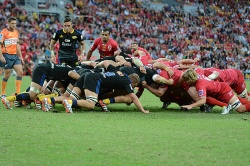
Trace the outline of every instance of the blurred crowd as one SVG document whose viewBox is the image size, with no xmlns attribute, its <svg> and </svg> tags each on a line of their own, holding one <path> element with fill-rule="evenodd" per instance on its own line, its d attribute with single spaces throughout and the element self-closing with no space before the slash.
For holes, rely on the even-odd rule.
<svg viewBox="0 0 250 166">
<path fill-rule="evenodd" d="M 75 29 L 80 30 L 86 40 L 93 40 L 100 36 L 102 29 L 108 27 L 112 29 L 112 38 L 118 42 L 122 50 L 127 53 L 131 53 L 130 47 L 132 42 L 136 41 L 142 47 L 149 51 L 153 59 L 164 57 L 175 60 L 179 60 L 185 58 L 200 58 L 202 67 L 233 68 L 237 68 L 244 72 L 250 70 L 250 65 L 249 61 L 250 49 L 249 45 L 250 41 L 250 3 L 246 0 L 239 1 L 223 0 L 218 2 L 214 0 L 201 1 L 195 0 L 177 0 L 184 4 L 199 6 L 194 13 L 184 13 L 182 5 L 178 6 L 166 6 L 161 10 L 149 10 L 142 7 L 142 1 L 128 0 L 118 2 L 110 1 L 100 1 L 94 4 L 89 2 L 85 3 L 76 0 L 74 4 L 67 3 L 65 6 L 69 13 L 76 15 L 75 20 Z M 16 16 L 19 20 L 18 26 L 20 34 L 23 56 L 28 62 L 36 62 L 39 57 L 49 57 L 48 44 L 53 33 L 58 29 L 62 28 L 62 24 L 57 19 L 52 16 L 40 17 L 34 12 L 32 16 L 28 16 L 25 10 L 21 8 L 17 8 L 11 1 L 5 0 L 4 4 L 0 4 L 0 29 L 3 29 L 7 23 L 6 18 L 11 15 Z"/>
</svg>

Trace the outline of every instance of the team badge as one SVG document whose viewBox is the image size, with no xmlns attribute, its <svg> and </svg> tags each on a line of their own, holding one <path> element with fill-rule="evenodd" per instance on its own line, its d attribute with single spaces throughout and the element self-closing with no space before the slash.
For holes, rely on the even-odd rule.
<svg viewBox="0 0 250 166">
<path fill-rule="evenodd" d="M 204 95 L 204 91 L 203 90 L 199 90 L 198 92 L 198 96 L 203 96 Z"/>
<path fill-rule="evenodd" d="M 76 39 L 78 37 L 76 36 L 72 36 L 72 39 Z"/>
</svg>

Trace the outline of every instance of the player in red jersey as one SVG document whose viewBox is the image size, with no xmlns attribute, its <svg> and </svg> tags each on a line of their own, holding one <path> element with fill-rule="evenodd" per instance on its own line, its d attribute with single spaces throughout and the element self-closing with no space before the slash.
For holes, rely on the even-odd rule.
<svg viewBox="0 0 250 166">
<path fill-rule="evenodd" d="M 199 97 L 199 100 L 189 105 L 184 105 L 182 106 L 183 108 L 192 109 L 192 108 L 200 106 L 206 103 L 206 96 L 210 96 L 215 98 L 226 103 L 228 103 L 228 109 L 227 109 L 221 113 L 224 114 L 228 114 L 231 109 L 235 109 L 238 112 L 249 112 L 250 110 L 250 102 L 245 102 L 244 105 L 240 102 L 239 98 L 234 94 L 232 90 L 228 84 L 224 82 L 214 81 L 209 79 L 203 75 L 199 75 L 192 69 L 187 69 L 183 74 L 183 78 L 186 83 L 191 86 L 195 86 Z"/>
<path fill-rule="evenodd" d="M 172 80 L 173 78 L 173 87 L 180 87 L 184 89 L 188 92 L 188 93 L 193 99 L 195 101 L 199 100 L 197 93 L 194 87 L 191 87 L 186 84 L 183 79 L 182 74 L 183 76 L 183 72 L 184 71 L 173 68 L 172 68 L 163 63 L 158 62 L 153 64 L 154 68 L 157 68 L 164 69 L 169 72 L 162 72 L 165 70 L 160 71 L 159 74 L 161 76 L 167 79 L 169 79 L 169 75 Z M 207 103 L 205 103 L 210 105 L 205 105 L 205 107 L 207 107 L 205 111 L 208 112 L 210 112 L 212 108 L 211 107 L 210 109 L 211 105 L 217 105 L 224 108 L 225 109 L 228 104 L 221 102 L 209 96 L 208 98 L 207 96 Z M 203 75 L 204 71 L 203 72 L 202 68 L 195 68 L 195 70 L 198 74 Z M 164 104 L 166 104 L 165 102 L 163 105 L 163 109 L 165 107 Z M 176 92 L 178 93 L 179 92 L 175 91 Z M 177 94 L 176 94 L 177 96 L 179 95 Z M 189 96 L 187 95 L 186 95 L 184 96 Z M 189 99 L 191 98 L 189 97 L 188 97 Z M 179 93 L 181 93 L 180 91 Z M 165 94 L 164 96 L 166 96 Z M 202 107 L 201 108 L 202 110 Z"/>
<path fill-rule="evenodd" d="M 246 82 L 245 84 L 244 76 L 241 72 L 240 70 L 236 69 L 228 69 L 222 70 L 214 68 L 204 68 L 204 75 L 213 80 L 215 80 L 215 79 L 221 82 L 226 82 L 240 97 L 248 99 L 247 98 L 249 97 L 248 94 L 246 87 Z"/>
<path fill-rule="evenodd" d="M 91 57 L 94 50 L 97 49 L 98 49 L 100 56 L 100 58 L 108 57 L 113 56 L 119 55 L 121 51 L 116 41 L 111 38 L 110 37 L 110 33 L 111 33 L 109 29 L 103 29 L 102 32 L 101 37 L 100 37 L 96 39 L 95 40 L 87 54 L 87 58 L 86 59 L 87 61 L 90 60 Z"/>
<path fill-rule="evenodd" d="M 142 62 L 144 65 L 147 65 L 152 63 L 152 58 L 149 52 L 143 48 L 138 46 L 138 43 L 132 43 L 131 48 L 132 49 L 131 52 L 132 52 L 134 57 L 138 57 Z"/>
</svg>

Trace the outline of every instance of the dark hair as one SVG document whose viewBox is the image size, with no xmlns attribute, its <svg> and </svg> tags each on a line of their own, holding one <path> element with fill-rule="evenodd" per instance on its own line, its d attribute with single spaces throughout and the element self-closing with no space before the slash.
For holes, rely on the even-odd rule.
<svg viewBox="0 0 250 166">
<path fill-rule="evenodd" d="M 8 24 L 9 23 L 12 21 L 16 21 L 18 20 L 14 17 L 10 17 L 8 20 Z"/>
<path fill-rule="evenodd" d="M 101 31 L 105 32 L 109 32 L 110 35 L 111 31 L 110 28 L 105 28 Z"/>
<path fill-rule="evenodd" d="M 64 20 L 64 24 L 66 22 L 72 22 L 71 18 L 68 16 L 66 16 Z"/>
</svg>

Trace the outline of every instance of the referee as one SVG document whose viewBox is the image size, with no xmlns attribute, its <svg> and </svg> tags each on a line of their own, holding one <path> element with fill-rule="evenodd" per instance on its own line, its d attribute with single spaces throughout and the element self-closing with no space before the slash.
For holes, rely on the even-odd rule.
<svg viewBox="0 0 250 166">
<path fill-rule="evenodd" d="M 59 64 L 68 65 L 72 67 L 74 67 L 78 64 L 78 60 L 81 61 L 82 61 L 85 53 L 85 46 L 84 41 L 82 36 L 79 32 L 72 28 L 72 20 L 68 17 L 67 16 L 64 20 L 63 29 L 57 31 L 52 37 L 50 45 L 51 55 L 51 62 L 55 62 L 56 59 L 54 53 L 54 47 L 55 43 L 59 40 L 60 47 L 58 52 L 58 56 Z M 76 53 L 76 46 L 77 42 L 79 42 L 81 47 L 80 48 L 81 55 L 78 57 Z"/>
</svg>

